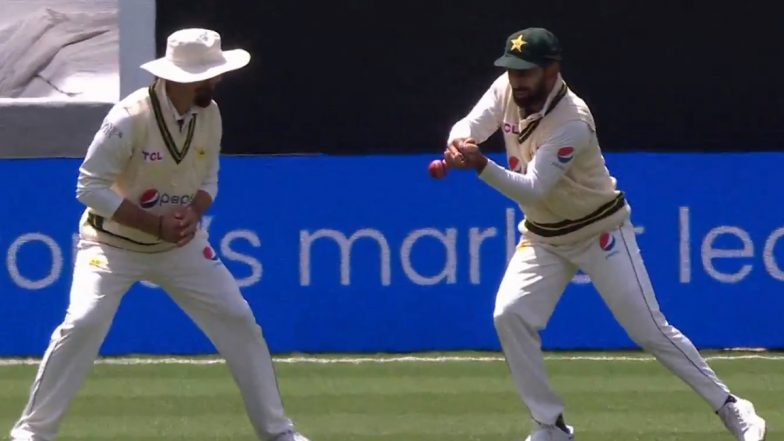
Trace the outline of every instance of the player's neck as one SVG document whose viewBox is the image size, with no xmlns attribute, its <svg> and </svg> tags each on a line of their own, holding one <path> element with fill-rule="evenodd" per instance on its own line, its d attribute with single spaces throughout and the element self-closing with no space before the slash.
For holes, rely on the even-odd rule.
<svg viewBox="0 0 784 441">
<path fill-rule="evenodd" d="M 538 99 L 526 104 L 523 108 L 524 113 L 526 117 L 535 113 L 540 112 L 544 109 L 544 107 L 553 91 L 556 85 L 556 80 L 551 80 L 553 81 L 548 81 L 547 86 L 546 92 Z"/>
<path fill-rule="evenodd" d="M 538 101 L 535 103 L 530 103 L 526 105 L 523 109 L 525 116 L 528 116 L 541 111 L 543 109 L 546 99 L 544 100 Z"/>
<path fill-rule="evenodd" d="M 184 115 L 189 111 L 193 104 L 195 93 L 192 88 L 185 85 L 167 81 L 165 84 L 166 93 L 179 115 Z"/>
</svg>

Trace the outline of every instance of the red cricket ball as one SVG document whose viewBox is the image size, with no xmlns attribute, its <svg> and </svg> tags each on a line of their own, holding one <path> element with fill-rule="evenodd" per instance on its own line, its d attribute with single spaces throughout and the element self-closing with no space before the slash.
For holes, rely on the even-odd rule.
<svg viewBox="0 0 784 441">
<path fill-rule="evenodd" d="M 429 165 L 428 170 L 431 177 L 435 179 L 443 179 L 447 174 L 447 168 L 446 163 L 442 160 L 433 160 Z"/>
</svg>

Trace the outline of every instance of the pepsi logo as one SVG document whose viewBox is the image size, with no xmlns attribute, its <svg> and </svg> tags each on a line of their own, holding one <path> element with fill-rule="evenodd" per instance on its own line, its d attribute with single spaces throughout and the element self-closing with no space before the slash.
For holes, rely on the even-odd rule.
<svg viewBox="0 0 784 441">
<path fill-rule="evenodd" d="M 509 164 L 510 170 L 518 172 L 521 170 L 520 165 L 520 161 L 517 157 L 513 156 L 512 155 L 509 159 Z"/>
<path fill-rule="evenodd" d="M 155 189 L 149 189 L 144 191 L 139 199 L 139 203 L 142 208 L 151 208 L 155 206 L 159 202 L 160 198 L 160 193 Z"/>
<path fill-rule="evenodd" d="M 568 163 L 573 158 L 574 154 L 574 147 L 562 147 L 558 150 L 557 155 L 558 161 L 561 163 Z"/>
<path fill-rule="evenodd" d="M 615 246 L 616 241 L 613 235 L 605 232 L 600 235 L 599 242 L 600 247 L 605 251 L 611 251 Z"/>
<path fill-rule="evenodd" d="M 214 250 L 209 246 L 208 246 L 203 249 L 203 254 L 205 258 L 209 260 L 216 261 L 218 260 L 218 257 Z"/>
</svg>

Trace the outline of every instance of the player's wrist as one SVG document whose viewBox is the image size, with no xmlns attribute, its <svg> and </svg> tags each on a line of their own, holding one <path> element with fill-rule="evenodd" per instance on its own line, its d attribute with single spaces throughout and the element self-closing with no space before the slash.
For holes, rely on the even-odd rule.
<svg viewBox="0 0 784 441">
<path fill-rule="evenodd" d="M 187 208 L 191 209 L 200 219 L 212 204 L 212 196 L 204 190 L 199 190 L 194 197 L 192 201 Z"/>
<path fill-rule="evenodd" d="M 191 210 L 197 217 L 197 218 L 201 219 L 203 215 L 206 210 L 196 204 L 191 204 L 187 206 L 187 209 Z"/>
<path fill-rule="evenodd" d="M 474 165 L 474 169 L 476 170 L 477 174 L 481 174 L 484 170 L 488 164 L 488 160 L 486 156 L 482 155 L 480 155 L 477 159 Z"/>
</svg>

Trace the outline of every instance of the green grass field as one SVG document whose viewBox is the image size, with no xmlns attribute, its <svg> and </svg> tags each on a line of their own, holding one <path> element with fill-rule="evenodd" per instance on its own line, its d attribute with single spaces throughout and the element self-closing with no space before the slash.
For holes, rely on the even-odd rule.
<svg viewBox="0 0 784 441">
<path fill-rule="evenodd" d="M 529 427 L 528 416 L 517 397 L 503 360 L 463 361 L 429 362 L 415 361 L 318 364 L 292 361 L 276 363 L 285 405 L 301 431 L 315 441 L 511 441 L 524 439 Z M 150 365 L 118 365 L 98 364 L 78 396 L 64 424 L 59 440 L 213 440 L 254 441 L 240 398 L 225 365 L 154 364 Z M 553 354 L 547 362 L 552 379 L 567 403 L 567 421 L 577 427 L 577 441 L 706 441 L 732 441 L 707 405 L 665 369 L 653 361 L 565 359 L 571 354 Z M 752 399 L 769 423 L 769 440 L 782 439 L 778 428 L 784 427 L 784 356 L 773 359 L 712 359 L 711 364 L 736 393 Z M 2 365 L 0 369 L 0 430 L 7 432 L 23 406 L 36 366 Z M 631 354 L 589 354 L 570 355 L 615 357 Z M 495 357 L 499 354 L 459 354 L 446 355 Z"/>
</svg>

